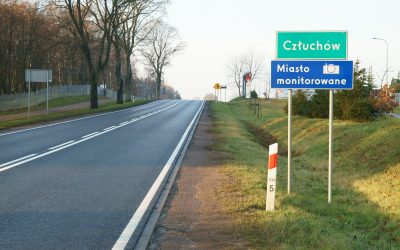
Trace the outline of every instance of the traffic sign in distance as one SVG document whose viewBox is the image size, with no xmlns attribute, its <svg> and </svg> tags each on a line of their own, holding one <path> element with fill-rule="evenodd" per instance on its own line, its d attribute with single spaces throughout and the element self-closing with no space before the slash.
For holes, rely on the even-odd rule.
<svg viewBox="0 0 400 250">
<path fill-rule="evenodd" d="M 353 89 L 353 61 L 284 61 L 276 60 L 271 62 L 271 87 L 279 89 Z"/>
</svg>

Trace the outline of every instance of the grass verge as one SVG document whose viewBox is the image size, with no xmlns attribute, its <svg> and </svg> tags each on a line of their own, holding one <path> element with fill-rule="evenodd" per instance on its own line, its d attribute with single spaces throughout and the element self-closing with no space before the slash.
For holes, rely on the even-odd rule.
<svg viewBox="0 0 400 250">
<path fill-rule="evenodd" d="M 85 115 L 112 111 L 129 108 L 141 105 L 150 102 L 146 100 L 137 100 L 133 102 L 126 102 L 122 104 L 117 104 L 114 102 L 110 103 L 106 103 L 102 105 L 97 109 L 90 109 L 89 107 L 60 112 L 55 113 L 51 113 L 47 116 L 46 114 L 33 116 L 28 120 L 26 117 L 17 119 L 4 121 L 0 121 L 0 130 L 5 129 L 33 124 L 41 123 L 68 118 Z M 63 106 L 74 103 L 78 101 L 77 99 L 69 98 L 64 98 L 61 100 L 55 100 L 54 107 L 58 107 Z"/>
<path fill-rule="evenodd" d="M 229 103 L 211 103 L 215 125 L 214 131 L 217 139 L 216 149 L 230 155 L 224 164 L 223 172 L 232 179 L 222 189 L 220 198 L 227 212 L 233 215 L 238 224 L 238 230 L 250 243 L 250 248 L 263 249 L 400 249 L 400 146 L 396 138 L 400 138 L 400 122 L 394 118 L 384 117 L 372 122 L 362 123 L 334 120 L 334 149 L 333 200 L 329 206 L 327 200 L 328 121 L 323 119 L 312 119 L 294 116 L 293 121 L 293 139 L 292 192 L 287 196 L 287 157 L 279 155 L 278 166 L 276 212 L 265 212 L 267 150 L 263 141 L 279 141 L 279 147 L 285 150 L 287 138 L 287 118 L 283 111 L 284 101 L 269 100 L 262 103 L 263 116 L 258 120 L 245 100 L 236 100 Z"/>
<path fill-rule="evenodd" d="M 86 95 L 82 96 L 71 96 L 61 97 L 50 100 L 49 101 L 49 109 L 53 108 L 60 107 L 72 104 L 74 104 L 82 102 L 90 101 L 90 96 Z M 15 109 L 7 111 L 0 111 L 0 115 L 8 115 L 20 113 L 25 113 L 27 112 L 27 108 L 18 108 L 20 109 Z M 43 102 L 38 105 L 32 106 L 31 109 L 32 112 L 37 111 L 45 110 L 46 108 L 46 102 Z M 103 99 L 99 96 L 99 100 Z"/>
<path fill-rule="evenodd" d="M 395 108 L 393 112 L 397 114 L 400 114 L 400 106 L 399 106 Z"/>
</svg>

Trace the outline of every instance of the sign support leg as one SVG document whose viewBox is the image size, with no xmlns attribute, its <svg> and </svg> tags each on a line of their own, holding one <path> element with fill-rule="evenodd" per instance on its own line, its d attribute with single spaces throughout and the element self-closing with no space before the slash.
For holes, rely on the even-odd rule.
<svg viewBox="0 0 400 250">
<path fill-rule="evenodd" d="M 329 90 L 329 163 L 328 182 L 328 203 L 330 204 L 332 200 L 332 180 L 333 160 L 333 147 L 332 149 L 333 143 L 333 137 L 332 139 L 333 133 L 333 101 L 334 95 L 333 90 Z"/>
<path fill-rule="evenodd" d="M 46 98 L 46 114 L 48 117 L 49 105 L 49 71 L 47 71 L 47 83 Z"/>
<path fill-rule="evenodd" d="M 30 105 L 31 93 L 30 89 L 31 81 L 31 70 L 29 70 L 29 75 L 28 90 L 28 121 L 30 118 Z"/>
<path fill-rule="evenodd" d="M 288 171 L 287 182 L 287 188 L 288 194 L 290 194 L 291 188 L 291 139 L 292 141 L 291 128 L 292 110 L 292 89 L 289 89 L 288 92 L 288 160 L 287 173 Z"/>
</svg>

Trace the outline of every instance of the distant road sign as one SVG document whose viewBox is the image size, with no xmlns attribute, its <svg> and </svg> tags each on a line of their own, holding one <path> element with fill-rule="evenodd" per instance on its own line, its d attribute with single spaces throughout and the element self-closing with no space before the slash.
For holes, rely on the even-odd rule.
<svg viewBox="0 0 400 250">
<path fill-rule="evenodd" d="M 219 83 L 215 83 L 213 87 L 215 89 L 221 89 L 221 85 Z"/>
<path fill-rule="evenodd" d="M 271 62 L 271 87 L 279 89 L 353 89 L 353 61 L 284 61 L 276 60 Z"/>
<path fill-rule="evenodd" d="M 279 59 L 347 59 L 347 31 L 308 31 L 304 32 L 296 31 L 277 31 L 277 47 L 276 58 Z"/>
<path fill-rule="evenodd" d="M 48 70 L 32 69 L 26 69 L 25 72 L 25 82 L 40 82 L 45 83 L 49 81 L 50 83 L 52 80 L 52 70 Z"/>
</svg>

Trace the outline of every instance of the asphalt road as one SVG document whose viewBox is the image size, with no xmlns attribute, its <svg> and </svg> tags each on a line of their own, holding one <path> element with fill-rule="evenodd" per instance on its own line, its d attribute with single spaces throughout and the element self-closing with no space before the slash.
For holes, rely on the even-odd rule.
<svg viewBox="0 0 400 250">
<path fill-rule="evenodd" d="M 138 227 L 133 227 L 132 238 L 128 233 L 121 237 L 121 233 L 126 231 L 128 223 L 140 212 L 138 208 L 144 201 L 156 180 L 165 169 L 167 162 L 171 162 L 172 156 L 185 133 L 202 106 L 201 101 L 159 101 L 139 107 L 105 114 L 22 131 L 16 131 L 0 134 L 0 249 L 110 249 L 114 246 L 132 248 L 145 221 L 145 217 L 138 222 Z M 122 240 L 126 243 L 114 245 Z"/>
</svg>

